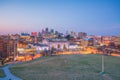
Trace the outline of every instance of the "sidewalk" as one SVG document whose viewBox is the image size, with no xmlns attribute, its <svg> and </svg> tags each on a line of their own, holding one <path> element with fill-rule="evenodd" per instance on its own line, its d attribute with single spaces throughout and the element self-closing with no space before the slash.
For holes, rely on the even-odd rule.
<svg viewBox="0 0 120 80">
<path fill-rule="evenodd" d="M 9 67 L 11 67 L 13 65 L 11 64 L 8 65 L 2 68 L 3 69 L 6 76 L 5 78 L 0 78 L 0 80 L 23 80 L 15 76 L 10 72 Z"/>
</svg>

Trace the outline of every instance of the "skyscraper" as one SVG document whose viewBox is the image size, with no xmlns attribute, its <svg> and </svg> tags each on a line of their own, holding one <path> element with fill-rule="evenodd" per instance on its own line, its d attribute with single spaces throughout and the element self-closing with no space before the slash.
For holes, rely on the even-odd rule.
<svg viewBox="0 0 120 80">
<path fill-rule="evenodd" d="M 54 29 L 51 29 L 50 32 L 50 34 L 54 34 Z"/>
<path fill-rule="evenodd" d="M 47 34 L 49 33 L 49 29 L 47 27 L 45 30 L 46 35 Z"/>
<path fill-rule="evenodd" d="M 78 37 L 81 38 L 85 38 L 87 35 L 87 33 L 83 32 L 78 32 Z"/>
<path fill-rule="evenodd" d="M 42 30 L 42 34 L 45 34 L 45 32 L 43 28 Z"/>
</svg>

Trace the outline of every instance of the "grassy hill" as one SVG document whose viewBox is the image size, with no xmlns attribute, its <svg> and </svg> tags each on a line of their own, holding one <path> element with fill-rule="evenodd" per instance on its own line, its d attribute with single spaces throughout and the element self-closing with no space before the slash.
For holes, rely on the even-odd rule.
<svg viewBox="0 0 120 80">
<path fill-rule="evenodd" d="M 39 59 L 31 61 L 26 63 L 18 64 L 10 68 L 10 69 L 12 72 L 12 73 L 21 78 L 24 80 L 120 80 L 120 58 L 116 57 L 109 56 L 105 56 L 105 72 L 107 75 L 107 77 L 103 76 L 102 77 L 99 73 L 101 70 L 101 55 L 96 55 L 90 54 L 92 55 L 65 55 L 51 56 L 43 57 Z"/>
</svg>

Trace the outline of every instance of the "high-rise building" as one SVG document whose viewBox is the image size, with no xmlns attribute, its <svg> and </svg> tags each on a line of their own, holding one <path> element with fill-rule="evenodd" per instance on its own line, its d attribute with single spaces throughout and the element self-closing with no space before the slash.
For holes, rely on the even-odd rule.
<svg viewBox="0 0 120 80">
<path fill-rule="evenodd" d="M 87 35 L 87 33 L 83 32 L 78 32 L 78 38 L 85 38 Z"/>
<path fill-rule="evenodd" d="M 13 59 L 14 60 L 17 55 L 17 41 L 13 39 L 10 38 L 10 36 L 5 36 L 1 38 L 0 39 L 0 58 L 6 58 Z"/>
<path fill-rule="evenodd" d="M 41 37 L 42 35 L 39 31 L 38 33 L 38 37 Z"/>
<path fill-rule="evenodd" d="M 50 34 L 54 34 L 54 29 L 51 29 L 50 32 Z"/>
<path fill-rule="evenodd" d="M 70 32 L 66 31 L 66 35 L 69 35 L 69 33 Z"/>
<path fill-rule="evenodd" d="M 37 37 L 37 32 L 31 32 L 31 36 L 33 36 Z"/>
<path fill-rule="evenodd" d="M 47 34 L 49 33 L 49 29 L 47 27 L 45 30 L 46 35 Z"/>
<path fill-rule="evenodd" d="M 43 28 L 42 30 L 42 34 L 45 34 L 45 30 Z"/>
<path fill-rule="evenodd" d="M 21 36 L 30 36 L 30 34 L 25 32 L 23 32 L 22 31 Z"/>
<path fill-rule="evenodd" d="M 109 43 L 114 41 L 114 37 L 112 36 L 102 36 L 101 39 L 103 44 L 105 45 L 109 45 Z M 116 41 L 115 40 L 115 42 L 116 42 Z"/>
<path fill-rule="evenodd" d="M 57 31 L 55 31 L 55 35 L 58 35 L 60 33 Z"/>
<path fill-rule="evenodd" d="M 4 42 L 2 38 L 0 38 L 0 57 L 3 57 L 4 45 L 4 43 L 2 42 Z"/>
<path fill-rule="evenodd" d="M 73 37 L 77 36 L 76 35 L 75 32 L 71 31 L 71 34 L 69 34 Z"/>
</svg>

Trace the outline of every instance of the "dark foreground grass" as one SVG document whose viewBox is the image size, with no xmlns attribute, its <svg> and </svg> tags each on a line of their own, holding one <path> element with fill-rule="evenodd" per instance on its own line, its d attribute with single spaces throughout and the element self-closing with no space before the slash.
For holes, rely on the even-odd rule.
<svg viewBox="0 0 120 80">
<path fill-rule="evenodd" d="M 5 76 L 4 72 L 1 68 L 0 70 L 0 78 L 6 77 Z"/>
<path fill-rule="evenodd" d="M 45 57 L 29 62 L 21 64 L 18 64 L 10 68 L 10 69 L 12 72 L 12 73 L 21 78 L 24 80 L 110 80 L 103 76 L 102 76 L 99 74 L 101 70 L 101 55 L 61 55 L 57 56 L 53 56 Z M 117 57 L 105 56 L 105 72 L 108 76 L 110 78 L 113 80 L 120 80 L 120 58 Z"/>
</svg>

